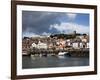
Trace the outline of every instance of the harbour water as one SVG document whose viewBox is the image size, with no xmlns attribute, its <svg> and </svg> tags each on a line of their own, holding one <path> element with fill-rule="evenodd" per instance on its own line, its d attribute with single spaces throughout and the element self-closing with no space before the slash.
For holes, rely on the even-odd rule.
<svg viewBox="0 0 100 80">
<path fill-rule="evenodd" d="M 41 57 L 36 57 L 26 56 L 22 56 L 22 67 L 23 69 L 38 68 L 45 68 L 60 67 L 67 67 L 82 66 L 88 66 L 89 64 L 89 58 L 87 57 L 74 57 L 60 56 L 55 56 Z"/>
</svg>

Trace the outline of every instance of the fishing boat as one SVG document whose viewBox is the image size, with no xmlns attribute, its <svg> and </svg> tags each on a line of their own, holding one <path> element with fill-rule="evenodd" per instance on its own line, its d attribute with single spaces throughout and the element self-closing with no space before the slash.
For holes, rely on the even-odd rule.
<svg viewBox="0 0 100 80">
<path fill-rule="evenodd" d="M 63 56 L 69 52 L 60 52 L 59 51 L 58 56 Z"/>
</svg>

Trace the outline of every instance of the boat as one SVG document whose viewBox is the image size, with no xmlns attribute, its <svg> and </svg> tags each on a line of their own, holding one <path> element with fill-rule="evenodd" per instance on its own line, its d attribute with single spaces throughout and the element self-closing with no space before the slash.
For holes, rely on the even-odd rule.
<svg viewBox="0 0 100 80">
<path fill-rule="evenodd" d="M 59 51 L 58 56 L 63 56 L 69 52 L 60 52 Z"/>
<path fill-rule="evenodd" d="M 24 52 L 22 54 L 23 56 L 27 56 L 28 54 Z"/>
</svg>

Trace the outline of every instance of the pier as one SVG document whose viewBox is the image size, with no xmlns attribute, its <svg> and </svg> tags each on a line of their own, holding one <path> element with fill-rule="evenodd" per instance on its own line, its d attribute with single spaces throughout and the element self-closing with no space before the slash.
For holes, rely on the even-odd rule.
<svg viewBox="0 0 100 80">
<path fill-rule="evenodd" d="M 89 57 L 89 49 L 87 48 L 84 48 L 80 49 L 71 49 L 59 50 L 45 49 L 34 49 L 28 50 L 26 54 L 24 52 L 23 56 L 25 54 L 26 55 L 39 56 L 59 56 L 59 53 L 62 52 L 62 53 L 65 52 L 64 56 L 77 57 Z"/>
</svg>

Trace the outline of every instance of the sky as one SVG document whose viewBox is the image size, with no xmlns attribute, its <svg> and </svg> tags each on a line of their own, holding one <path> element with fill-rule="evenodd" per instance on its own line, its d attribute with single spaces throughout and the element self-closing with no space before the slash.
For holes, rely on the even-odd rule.
<svg viewBox="0 0 100 80">
<path fill-rule="evenodd" d="M 82 33 L 80 34 L 87 33 L 85 34 L 89 33 L 89 14 L 83 13 L 76 13 L 60 12 L 49 12 L 45 11 L 47 12 L 43 11 L 22 11 L 22 36 L 25 37 L 25 36 L 28 37 L 32 37 L 38 35 L 43 35 L 58 34 L 62 33 L 65 34 L 69 34 L 74 32 L 72 31 L 76 31 L 78 33 Z"/>
</svg>

